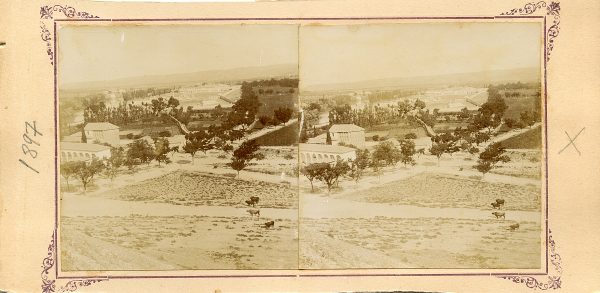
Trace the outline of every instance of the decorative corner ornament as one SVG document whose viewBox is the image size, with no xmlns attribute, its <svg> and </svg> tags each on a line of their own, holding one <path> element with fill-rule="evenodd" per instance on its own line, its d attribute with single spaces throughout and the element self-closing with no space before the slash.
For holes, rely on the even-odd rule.
<svg viewBox="0 0 600 293">
<path fill-rule="evenodd" d="M 43 293 L 66 292 L 74 292 L 81 287 L 89 286 L 89 285 L 103 281 L 107 281 L 109 278 L 101 278 L 79 279 L 70 280 L 61 286 L 57 290 L 57 282 L 56 278 L 52 278 L 50 271 L 54 268 L 54 272 L 58 269 L 54 266 L 56 262 L 56 231 L 52 234 L 52 238 L 48 248 L 47 256 L 43 259 L 42 266 L 41 278 L 42 282 L 41 288 Z"/>
<path fill-rule="evenodd" d="M 549 260 L 552 265 L 552 274 L 548 271 L 547 280 L 538 280 L 535 276 L 519 275 L 513 275 L 497 276 L 503 279 L 509 280 L 515 283 L 524 284 L 529 288 L 534 289 L 545 290 L 554 289 L 560 289 L 562 283 L 561 279 L 562 271 L 561 261 L 562 262 L 560 255 L 556 251 L 556 245 L 553 239 L 551 234 L 551 230 L 548 230 L 548 240 L 549 256 Z"/>
<path fill-rule="evenodd" d="M 54 12 L 62 13 L 67 19 L 95 18 L 99 18 L 99 17 L 86 12 L 77 11 L 75 8 L 67 5 L 52 5 L 50 6 L 42 6 L 40 9 L 40 19 L 41 39 L 45 42 L 46 46 L 46 52 L 49 57 L 51 65 L 54 65 L 54 52 L 53 35 L 50 31 L 46 25 L 43 20 L 50 20 L 54 19 Z"/>
<path fill-rule="evenodd" d="M 552 23 L 547 29 L 545 33 L 546 44 L 545 57 L 546 62 L 550 61 L 550 56 L 554 48 L 554 40 L 558 37 L 560 30 L 560 3 L 553 1 L 548 4 L 544 1 L 540 1 L 536 2 L 532 2 L 525 4 L 523 8 L 518 8 L 499 14 L 505 16 L 519 16 L 530 15 L 542 10 L 544 8 L 546 8 L 546 12 L 545 15 L 552 18 Z"/>
</svg>

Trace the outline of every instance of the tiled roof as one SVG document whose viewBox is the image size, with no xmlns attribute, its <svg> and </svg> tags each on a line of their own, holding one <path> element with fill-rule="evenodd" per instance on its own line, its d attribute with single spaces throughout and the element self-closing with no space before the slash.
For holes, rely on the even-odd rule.
<svg viewBox="0 0 600 293">
<path fill-rule="evenodd" d="M 355 149 L 349 147 L 332 145 L 320 144 L 299 144 L 299 151 L 302 152 L 312 152 L 325 153 L 342 154 L 355 151 Z"/>
<path fill-rule="evenodd" d="M 99 131 L 106 130 L 119 129 L 119 127 L 113 124 L 106 122 L 95 122 L 93 123 L 89 123 L 85 125 L 84 130 L 88 131 L 96 131 L 101 130 Z"/>
<path fill-rule="evenodd" d="M 332 125 L 329 130 L 331 132 L 349 132 L 364 131 L 364 129 L 356 125 L 352 124 L 334 124 L 336 125 Z"/>
<path fill-rule="evenodd" d="M 87 143 L 70 142 L 66 142 L 62 141 L 61 143 L 60 141 L 60 150 L 63 151 L 78 151 L 93 152 L 97 152 L 107 150 L 111 149 L 110 148 L 110 147 L 103 145 Z"/>
</svg>

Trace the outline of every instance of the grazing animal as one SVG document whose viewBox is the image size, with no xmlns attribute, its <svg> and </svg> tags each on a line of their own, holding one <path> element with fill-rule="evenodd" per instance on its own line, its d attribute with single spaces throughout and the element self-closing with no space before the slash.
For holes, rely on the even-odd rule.
<svg viewBox="0 0 600 293">
<path fill-rule="evenodd" d="M 492 205 L 494 209 L 499 209 L 501 205 L 502 204 L 500 204 L 496 202 L 492 202 L 491 205 Z"/>
<path fill-rule="evenodd" d="M 419 155 L 424 155 L 425 153 L 425 148 L 420 148 L 422 149 L 419 149 L 416 151 L 419 157 L 421 156 Z"/>
<path fill-rule="evenodd" d="M 495 219 L 501 218 L 505 219 L 505 213 L 503 212 L 493 212 L 492 214 L 497 218 Z"/>
<path fill-rule="evenodd" d="M 513 231 L 519 229 L 519 225 L 517 222 L 516 224 L 510 225 L 509 228 L 512 232 Z"/>
<path fill-rule="evenodd" d="M 260 216 L 260 210 L 256 209 L 248 209 L 247 211 L 251 216 L 251 218 L 254 218 L 254 215 L 256 215 L 258 220 Z"/>
<path fill-rule="evenodd" d="M 264 227 L 267 229 L 275 227 L 274 226 L 274 221 L 270 221 L 265 223 L 264 222 Z"/>
<path fill-rule="evenodd" d="M 505 201 L 504 199 L 496 199 L 496 203 L 500 205 L 504 205 Z"/>
<path fill-rule="evenodd" d="M 254 207 L 259 201 L 259 197 L 252 196 L 249 200 L 245 200 L 245 202 L 248 206 L 252 206 Z"/>
</svg>

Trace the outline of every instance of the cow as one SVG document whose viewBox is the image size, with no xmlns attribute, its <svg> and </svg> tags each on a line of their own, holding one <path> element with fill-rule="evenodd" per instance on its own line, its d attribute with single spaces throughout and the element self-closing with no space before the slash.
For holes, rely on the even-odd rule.
<svg viewBox="0 0 600 293">
<path fill-rule="evenodd" d="M 248 206 L 252 206 L 254 207 L 259 201 L 259 197 L 252 196 L 249 200 L 245 200 L 245 202 Z"/>
<path fill-rule="evenodd" d="M 512 232 L 513 231 L 519 229 L 519 225 L 517 222 L 516 224 L 510 225 L 509 228 Z"/>
<path fill-rule="evenodd" d="M 251 216 L 251 218 L 254 218 L 254 215 L 256 215 L 258 220 L 260 216 L 260 210 L 256 209 L 248 209 L 247 211 Z"/>
<path fill-rule="evenodd" d="M 265 223 L 264 222 L 264 227 L 267 229 L 275 227 L 274 226 L 274 221 L 270 221 Z"/>
<path fill-rule="evenodd" d="M 497 219 L 501 218 L 505 219 L 505 213 L 503 212 L 492 212 L 492 213 L 496 218 Z"/>
<path fill-rule="evenodd" d="M 501 205 L 502 204 L 500 204 L 496 202 L 492 202 L 491 204 L 494 209 L 499 209 Z"/>
<path fill-rule="evenodd" d="M 505 204 L 505 200 L 503 199 L 496 199 L 496 203 L 500 205 L 504 205 Z"/>
</svg>

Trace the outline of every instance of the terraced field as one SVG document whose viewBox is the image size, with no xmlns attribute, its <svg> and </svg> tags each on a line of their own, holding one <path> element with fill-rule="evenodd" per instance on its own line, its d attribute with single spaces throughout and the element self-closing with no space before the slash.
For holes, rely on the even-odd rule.
<svg viewBox="0 0 600 293">
<path fill-rule="evenodd" d="M 203 205 L 241 207 L 245 205 L 244 201 L 252 196 L 260 196 L 260 206 L 266 208 L 297 208 L 298 204 L 297 190 L 286 185 L 252 180 L 245 180 L 197 172 L 176 171 L 160 177 L 144 181 L 140 183 L 104 192 L 100 196 L 117 199 L 133 201 L 163 202 L 178 205 L 188 205 L 199 206 Z"/>
</svg>

